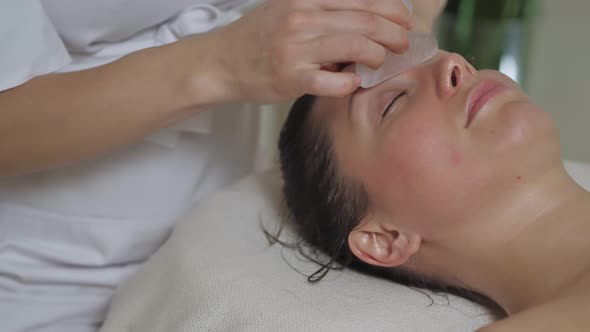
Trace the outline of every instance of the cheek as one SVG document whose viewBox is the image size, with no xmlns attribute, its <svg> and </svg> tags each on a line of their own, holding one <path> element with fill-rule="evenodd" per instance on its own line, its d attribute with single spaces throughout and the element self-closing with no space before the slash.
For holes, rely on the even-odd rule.
<svg viewBox="0 0 590 332">
<path fill-rule="evenodd" d="M 458 131 L 449 126 L 443 126 L 444 119 L 423 118 L 417 117 L 400 119 L 399 123 L 384 140 L 377 155 L 376 167 L 372 181 L 372 197 L 379 197 L 381 207 L 389 210 L 391 214 L 397 216 L 417 231 L 426 234 L 434 230 L 433 223 L 450 222 L 460 213 L 467 196 L 484 183 L 483 178 L 476 173 L 470 160 L 470 155 L 462 144 Z"/>
<path fill-rule="evenodd" d="M 400 121 L 398 126 L 392 130 L 391 134 L 387 136 L 381 147 L 379 165 L 393 171 L 394 176 L 402 178 L 416 186 L 424 182 L 443 181 L 452 169 L 459 168 L 464 160 L 464 153 L 456 137 L 450 127 L 444 125 L 444 120 L 431 117 L 421 117 L 417 115 Z"/>
<path fill-rule="evenodd" d="M 494 147 L 495 152 L 499 154 L 506 153 L 512 151 L 526 150 L 530 149 L 532 145 L 546 138 L 554 140 L 555 132 L 555 128 L 549 115 L 530 103 L 525 102 L 511 104 L 500 111 L 494 127 L 498 129 L 493 136 L 495 142 Z"/>
<path fill-rule="evenodd" d="M 474 155 L 473 159 L 477 160 L 479 165 L 488 165 L 487 170 L 489 180 L 488 191 L 495 190 L 500 193 L 503 189 L 502 185 L 509 186 L 515 183 L 520 183 L 522 179 L 533 178 L 540 175 L 557 163 L 561 163 L 561 156 L 559 144 L 559 134 L 550 116 L 530 102 L 518 102 L 506 106 L 489 119 L 481 129 L 480 133 L 474 138 L 474 144 L 479 148 Z"/>
</svg>

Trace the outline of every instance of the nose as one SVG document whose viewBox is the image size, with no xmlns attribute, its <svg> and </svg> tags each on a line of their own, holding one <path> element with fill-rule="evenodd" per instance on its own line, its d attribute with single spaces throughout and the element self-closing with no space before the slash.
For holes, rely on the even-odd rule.
<svg viewBox="0 0 590 332">
<path fill-rule="evenodd" d="M 476 70 L 460 55 L 455 53 L 449 53 L 439 59 L 438 68 L 438 78 L 437 76 L 439 94 L 443 98 L 448 98 L 454 95 L 476 74 Z"/>
</svg>

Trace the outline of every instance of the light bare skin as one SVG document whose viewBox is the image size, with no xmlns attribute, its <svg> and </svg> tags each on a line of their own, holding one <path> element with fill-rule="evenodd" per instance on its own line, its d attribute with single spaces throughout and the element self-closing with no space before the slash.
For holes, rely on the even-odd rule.
<svg viewBox="0 0 590 332">
<path fill-rule="evenodd" d="M 192 37 L 169 45 L 138 51 L 110 64 L 83 71 L 40 76 L 12 89 L 0 92 L 0 109 L 2 113 L 0 124 L 0 176 L 16 176 L 63 166 L 98 157 L 129 144 L 154 131 L 196 114 L 214 105 L 232 102 L 248 102 L 271 103 L 287 101 L 307 93 L 323 96 L 347 96 L 361 83 L 354 73 L 335 72 L 323 69 L 335 63 L 358 62 L 375 68 L 382 64 L 386 50 L 401 53 L 407 49 L 407 32 L 414 20 L 401 0 L 270 0 L 228 26 L 210 33 Z M 435 9 L 418 11 L 437 15 L 445 2 L 440 0 L 415 0 L 414 5 L 418 9 L 436 5 Z"/>
<path fill-rule="evenodd" d="M 332 140 L 339 171 L 344 177 L 361 183 L 369 195 L 371 211 L 350 234 L 348 241 L 353 254 L 369 264 L 387 267 L 402 266 L 418 273 L 434 277 L 446 283 L 480 292 L 497 302 L 508 313 L 509 317 L 480 330 L 487 331 L 587 331 L 590 326 L 590 265 L 590 194 L 570 178 L 564 169 L 560 154 L 558 131 L 549 115 L 534 104 L 512 80 L 497 71 L 477 71 L 461 56 L 440 51 L 435 58 L 373 88 L 357 90 L 354 95 L 343 98 L 319 98 L 314 107 L 315 120 L 327 129 Z M 477 92 L 483 85 L 497 88 L 488 100 L 481 102 Z"/>
</svg>

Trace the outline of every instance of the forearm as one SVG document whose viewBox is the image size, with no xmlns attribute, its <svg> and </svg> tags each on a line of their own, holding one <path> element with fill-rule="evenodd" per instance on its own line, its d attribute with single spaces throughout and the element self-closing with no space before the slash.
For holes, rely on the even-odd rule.
<svg viewBox="0 0 590 332">
<path fill-rule="evenodd" d="M 0 93 L 0 107 L 2 119 L 0 123 L 0 176 L 10 176 L 71 163 L 94 157 L 129 143 L 155 130 L 187 117 L 211 104 L 223 102 L 225 92 L 215 80 L 219 75 L 213 71 L 208 38 L 203 38 L 140 51 L 112 63 L 92 69 L 77 72 L 40 76 L 18 87 Z"/>
</svg>

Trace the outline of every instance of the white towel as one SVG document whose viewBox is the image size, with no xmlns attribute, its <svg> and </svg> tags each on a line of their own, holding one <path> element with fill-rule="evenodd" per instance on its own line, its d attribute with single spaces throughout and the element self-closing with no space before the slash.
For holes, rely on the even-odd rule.
<svg viewBox="0 0 590 332">
<path fill-rule="evenodd" d="M 465 300 L 454 297 L 433 296 L 434 303 L 424 294 L 394 283 L 362 275 L 349 270 L 330 272 L 325 280 L 313 285 L 307 283 L 306 278 L 291 268 L 283 258 L 302 272 L 308 274 L 316 270 L 316 265 L 303 261 L 292 250 L 282 250 L 280 246 L 269 247 L 260 227 L 261 222 L 272 232 L 280 218 L 280 183 L 276 171 L 264 175 L 251 177 L 199 203 L 186 220 L 180 223 L 167 243 L 139 272 L 121 287 L 117 293 L 102 331 L 107 332 L 138 331 L 355 331 L 471 331 L 491 321 L 489 314 L 483 309 Z"/>
</svg>

